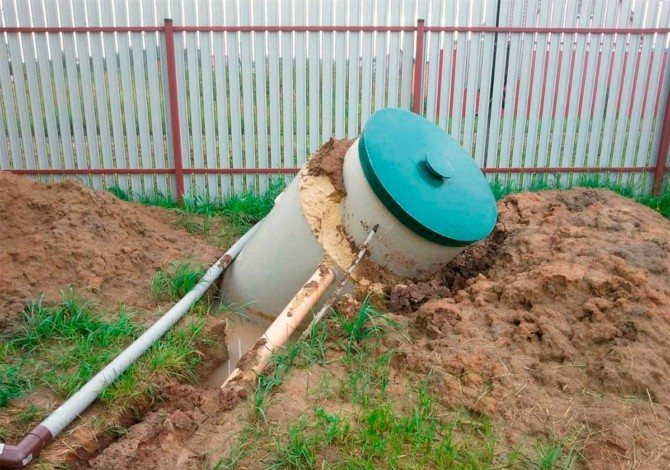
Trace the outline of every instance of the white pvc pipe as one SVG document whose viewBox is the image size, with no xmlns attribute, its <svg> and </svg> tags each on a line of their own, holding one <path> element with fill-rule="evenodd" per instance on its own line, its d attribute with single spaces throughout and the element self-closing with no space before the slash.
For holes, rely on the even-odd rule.
<svg viewBox="0 0 670 470">
<path fill-rule="evenodd" d="M 215 264 L 211 266 L 199 281 L 197 285 L 138 338 L 95 376 L 43 421 L 40 425 L 46 427 L 54 437 L 58 434 L 88 407 L 108 385 L 115 381 L 118 377 L 159 339 L 180 319 L 184 316 L 189 309 L 207 290 L 239 253 L 258 228 L 260 221 L 241 237 Z"/>
</svg>

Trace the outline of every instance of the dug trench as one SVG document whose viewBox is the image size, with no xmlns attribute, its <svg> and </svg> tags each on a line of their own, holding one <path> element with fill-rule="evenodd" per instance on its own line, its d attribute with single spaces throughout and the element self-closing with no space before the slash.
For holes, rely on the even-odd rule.
<svg viewBox="0 0 670 470">
<path fill-rule="evenodd" d="M 515 454 L 523 457 L 516 465 L 527 464 L 536 442 L 558 442 L 558 450 L 570 448 L 566 466 L 600 468 L 624 467 L 661 468 L 670 466 L 667 444 L 670 440 L 670 329 L 670 223 L 659 214 L 607 190 L 577 189 L 510 195 L 499 202 L 499 220 L 491 237 L 467 249 L 433 277 L 417 282 L 392 279 L 368 261 L 356 274 L 378 293 L 373 302 L 394 325 L 395 333 L 381 336 L 374 348 L 378 355 L 391 357 L 387 375 L 372 384 L 371 396 L 382 390 L 392 405 L 402 408 L 407 400 L 407 385 L 424 382 L 445 413 L 463 409 L 475 417 L 491 420 L 496 449 L 482 463 L 489 466 L 503 465 Z M 258 427 L 276 431 L 292 443 L 295 422 L 319 410 L 353 416 L 350 432 L 368 424 L 356 413 L 359 407 L 345 391 L 326 393 L 327 383 L 346 383 L 352 372 L 341 364 L 348 351 L 336 335 L 323 346 L 323 359 L 288 371 L 258 418 L 257 393 L 242 387 L 219 390 L 178 384 L 165 390 L 164 401 L 89 464 L 95 468 L 133 467 L 141 464 L 156 467 L 203 468 L 262 468 L 276 461 L 279 444 L 268 443 L 268 431 L 258 431 Z M 345 452 L 346 439 L 339 446 L 318 447 L 313 460 L 303 459 L 302 466 L 332 466 L 353 457 Z M 354 318 L 365 302 L 365 291 L 354 298 L 344 298 L 338 307 L 343 318 Z M 320 152 L 342 157 L 350 142 L 330 141 Z M 329 328 L 338 329 L 341 324 L 333 321 Z M 435 439 L 445 442 L 446 431 Z M 374 464 L 383 466 L 389 462 L 372 460 Z"/>
</svg>

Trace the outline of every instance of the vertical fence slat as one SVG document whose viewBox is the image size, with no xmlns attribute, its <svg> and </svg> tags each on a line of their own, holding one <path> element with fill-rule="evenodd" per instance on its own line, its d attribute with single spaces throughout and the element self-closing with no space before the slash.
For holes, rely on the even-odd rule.
<svg viewBox="0 0 670 470">
<path fill-rule="evenodd" d="M 227 68 L 229 80 L 227 92 L 229 95 L 229 108 L 231 132 L 231 151 L 233 168 L 242 168 L 243 166 L 241 114 L 242 116 L 241 101 L 241 96 L 239 48 L 241 33 L 233 32 L 225 33 L 226 43 Z M 237 10 L 236 2 L 225 2 L 225 24 L 232 25 L 238 25 Z M 233 177 L 233 184 L 232 191 L 238 193 L 244 190 L 244 179 L 243 175 L 235 174 Z"/>
<path fill-rule="evenodd" d="M 413 63 L 415 32 L 403 32 L 402 64 L 401 81 L 400 107 L 404 109 L 410 109 L 412 96 L 412 83 Z M 403 24 L 406 26 L 415 26 L 416 22 L 415 13 L 415 0 L 404 0 L 403 5 Z"/>
<path fill-rule="evenodd" d="M 321 77 L 321 101 L 322 127 L 321 140 L 325 142 L 334 135 L 333 116 L 333 56 L 335 33 L 329 32 L 323 32 L 321 35 L 322 72 Z M 323 25 L 330 26 L 334 25 L 333 4 L 332 0 L 323 0 L 320 4 Z"/>
<path fill-rule="evenodd" d="M 95 109 L 94 87 L 91 70 L 91 51 L 89 45 L 89 33 L 78 33 L 76 37 L 78 66 L 81 90 L 81 96 L 84 112 L 86 147 L 87 153 L 86 157 L 88 168 L 102 168 L 99 146 L 100 142 L 97 131 L 98 125 Z M 71 0 L 74 24 L 83 25 L 89 25 L 85 2 L 81 0 Z M 97 189 L 102 188 L 102 177 L 98 175 L 89 175 L 88 180 Z"/>
<path fill-rule="evenodd" d="M 620 166 L 630 164 L 630 159 L 625 152 L 626 138 L 626 134 L 631 124 L 629 107 L 631 103 L 633 86 L 633 83 L 638 81 L 640 53 L 640 36 L 629 34 L 627 50 L 628 56 L 628 65 L 621 75 L 621 91 L 616 112 L 617 116 L 614 134 L 614 140 L 611 159 L 608 164 L 612 166 Z M 636 0 L 633 3 L 632 19 L 629 27 L 638 28 L 643 25 L 644 15 L 644 2 Z M 619 180 L 623 175 L 616 175 Z"/>
<path fill-rule="evenodd" d="M 43 114 L 39 117 L 45 120 L 47 145 L 45 149 L 47 153 L 46 157 L 48 168 L 61 168 L 60 155 L 60 145 L 57 126 L 58 121 L 57 119 L 52 80 L 53 76 L 50 65 L 50 57 L 48 38 L 48 34 L 36 34 L 34 37 L 37 62 L 39 73 L 39 84 L 42 95 Z M 33 26 L 45 26 L 46 24 L 41 2 L 34 0 L 30 2 L 32 20 Z"/>
<path fill-rule="evenodd" d="M 99 124 L 98 132 L 100 143 L 100 168 L 109 168 L 113 167 L 109 112 L 107 96 L 108 89 L 105 77 L 103 50 L 104 33 L 98 34 L 91 34 L 89 38 L 91 47 L 90 52 L 93 65 L 93 80 L 98 126 Z M 90 24 L 95 25 L 101 25 L 97 1 L 88 1 L 87 5 L 88 19 Z M 103 176 L 104 186 L 108 187 L 114 184 L 114 179 L 110 176 Z"/>
<path fill-rule="evenodd" d="M 637 153 L 636 149 L 639 137 L 640 127 L 643 118 L 642 111 L 642 107 L 645 102 L 645 94 L 648 89 L 648 84 L 646 78 L 650 63 L 652 53 L 653 35 L 642 35 L 639 40 L 640 41 L 637 51 L 639 59 L 636 61 L 637 67 L 630 92 L 630 102 L 629 106 L 626 110 L 630 121 L 626 133 L 625 148 L 624 152 L 625 158 L 624 162 L 626 166 L 636 166 L 640 164 L 637 160 Z M 644 27 L 654 26 L 659 4 L 656 2 L 648 2 L 645 14 Z M 647 175 L 633 174 L 629 174 L 627 180 L 637 187 L 641 185 Z"/>
<path fill-rule="evenodd" d="M 306 89 L 306 61 L 305 56 L 306 52 L 307 32 L 296 32 L 294 36 L 295 40 L 295 55 L 294 59 L 295 75 L 295 93 L 296 149 L 295 162 L 296 166 L 301 166 L 305 161 L 307 157 L 306 132 L 307 132 L 306 119 L 306 102 L 307 98 Z M 306 0 L 294 0 L 294 19 L 296 25 L 304 25 L 307 23 L 306 8 Z"/>
<path fill-rule="evenodd" d="M 667 41 L 670 36 L 670 34 L 662 35 L 655 35 L 654 41 L 653 52 L 654 63 L 648 81 L 648 86 L 646 100 L 646 105 L 643 109 L 643 120 L 640 143 L 638 148 L 636 161 L 641 165 L 648 166 L 655 166 L 657 154 L 655 154 L 653 145 L 655 130 L 663 127 L 662 116 L 656 116 L 656 98 L 661 90 L 662 86 L 661 82 L 665 71 L 663 66 L 667 63 L 668 52 Z M 666 2 L 660 5 L 657 27 L 666 27 L 670 26 L 670 3 Z M 650 179 L 646 189 L 648 189 L 654 182 Z"/>
<path fill-rule="evenodd" d="M 399 103 L 400 67 L 401 55 L 400 42 L 401 36 L 401 32 L 389 32 L 388 71 L 388 89 L 386 106 L 391 107 L 397 107 Z M 398 26 L 402 25 L 402 0 L 390 0 L 389 6 L 388 24 L 392 26 Z"/>
<path fill-rule="evenodd" d="M 533 59 L 535 62 L 532 66 L 531 75 L 529 85 L 529 96 L 527 102 L 523 103 L 523 111 L 527 114 L 528 122 L 525 135 L 523 164 L 527 167 L 533 167 L 537 166 L 537 141 L 538 133 L 544 124 L 540 111 L 544 97 L 543 91 L 546 84 L 547 77 L 545 71 L 548 71 L 546 62 L 548 58 L 546 53 L 549 39 L 549 34 L 535 34 L 533 50 Z M 551 10 L 548 8 L 542 8 L 541 2 L 537 6 L 539 11 L 536 23 L 539 26 L 546 26 L 550 21 Z M 532 175 L 530 181 L 537 175 Z"/>
<path fill-rule="evenodd" d="M 231 168 L 230 132 L 229 109 L 228 99 L 231 91 L 227 85 L 227 66 L 226 33 L 220 32 L 212 33 L 213 71 L 214 76 L 216 120 L 216 161 L 219 168 Z M 211 3 L 210 20 L 213 25 L 224 25 L 224 5 L 219 2 Z M 231 176 L 223 174 L 218 179 L 220 191 L 217 195 L 225 198 L 231 194 Z"/>
<path fill-rule="evenodd" d="M 33 45 L 33 34 L 21 34 L 21 44 L 23 56 L 23 64 L 27 79 L 27 91 L 30 107 L 30 118 L 32 139 L 35 147 L 35 160 L 38 168 L 44 168 L 49 167 L 48 152 L 46 145 L 45 122 L 43 118 L 42 105 L 43 101 L 37 68 L 37 59 L 36 52 Z M 22 24 L 31 24 L 30 12 L 27 5 L 23 4 L 17 8 L 17 25 Z"/>
<path fill-rule="evenodd" d="M 293 116 L 294 93 L 293 78 L 293 33 L 289 32 L 281 32 L 281 56 L 282 78 L 281 84 L 282 90 L 282 118 L 283 150 L 282 165 L 285 167 L 290 167 L 294 165 L 294 140 L 295 132 Z M 282 0 L 281 9 L 280 11 L 282 24 L 289 25 L 293 25 L 292 6 L 292 0 Z"/>
<path fill-rule="evenodd" d="M 477 118 L 477 104 L 478 96 L 481 91 L 480 84 L 481 74 L 481 52 L 482 38 L 480 34 L 466 33 L 463 39 L 467 38 L 468 51 L 467 54 L 467 72 L 465 82 L 462 119 L 463 119 L 463 131 L 462 144 L 469 153 L 474 155 L 475 129 Z M 468 25 L 481 25 L 485 17 L 485 12 L 483 9 L 483 4 L 478 2 L 469 2 Z"/>
<path fill-rule="evenodd" d="M 280 33 L 268 32 L 268 60 L 269 82 L 269 98 L 270 142 L 270 158 L 269 165 L 273 168 L 277 168 L 281 166 L 281 101 L 282 99 L 280 91 L 280 63 L 279 59 Z M 279 24 L 278 8 L 269 8 L 267 11 L 267 20 L 268 24 L 273 25 Z"/>
<path fill-rule="evenodd" d="M 362 60 L 361 77 L 361 98 L 360 127 L 364 126 L 371 113 L 372 105 L 372 86 L 373 48 L 374 32 L 362 32 L 361 47 Z M 374 14 L 374 3 L 371 1 L 362 3 L 361 20 L 372 18 Z"/>
<path fill-rule="evenodd" d="M 489 123 L 491 116 L 489 102 L 489 95 L 492 82 L 495 34 L 491 33 L 481 33 L 479 40 L 482 42 L 481 47 L 481 71 L 476 104 L 475 143 L 475 149 L 473 155 L 477 164 L 483 167 L 486 165 L 486 140 L 488 135 Z M 488 1 L 485 8 L 482 12 L 482 23 L 487 26 L 495 26 L 497 10 L 497 2 L 493 1 Z"/>
<path fill-rule="evenodd" d="M 199 68 L 202 78 L 202 118 L 204 126 L 204 132 L 203 139 L 205 144 L 204 161 L 204 168 L 219 168 L 219 164 L 216 146 L 214 85 L 212 80 L 213 62 L 212 33 L 208 32 L 200 33 L 199 62 Z M 206 0 L 198 0 L 198 22 L 202 25 L 211 25 L 212 15 L 210 9 L 210 2 Z M 206 175 L 203 179 L 206 189 L 206 193 L 212 200 L 221 194 L 217 175 Z"/>
<path fill-rule="evenodd" d="M 31 131 L 31 120 L 29 112 L 29 100 L 26 88 L 27 79 L 21 57 L 21 41 L 20 34 L 7 35 L 9 55 L 11 60 L 11 70 L 10 89 L 13 89 L 13 99 L 15 99 L 18 110 L 18 130 L 21 137 L 22 151 L 17 153 L 18 159 L 28 169 L 32 169 L 36 168 L 35 156 L 32 132 Z M 17 26 L 16 15 L 13 2 L 5 3 L 4 16 L 4 26 Z"/>
<path fill-rule="evenodd" d="M 268 168 L 269 164 L 269 155 L 267 137 L 267 88 L 265 32 L 255 32 L 254 37 L 255 93 L 256 100 L 255 107 L 256 111 L 257 159 L 257 168 Z M 253 4 L 254 8 L 253 15 L 253 24 L 265 24 L 265 14 L 264 9 L 267 3 L 262 0 L 256 0 Z M 259 192 L 263 192 L 267 191 L 269 183 L 269 175 L 258 175 Z"/>
<path fill-rule="evenodd" d="M 346 98 L 346 91 L 345 87 L 346 81 L 346 32 L 337 32 L 335 38 L 335 46 L 336 54 L 335 61 L 336 65 L 335 70 L 335 122 L 335 126 L 334 135 L 338 138 L 345 138 L 346 120 L 345 108 Z M 336 13 L 335 17 L 337 25 L 347 24 L 347 12 L 345 8 L 336 8 Z"/>
<path fill-rule="evenodd" d="M 320 126 L 321 122 L 320 109 L 321 94 L 320 85 L 320 72 L 321 66 L 320 59 L 321 55 L 320 46 L 320 32 L 308 32 L 308 50 L 307 54 L 309 71 L 308 76 L 308 93 L 309 97 L 307 102 L 308 112 L 308 150 L 310 153 L 318 149 L 321 139 L 321 131 Z M 308 24 L 313 25 L 320 25 L 321 2 L 310 2 L 308 5 Z"/>
<path fill-rule="evenodd" d="M 136 131 L 138 135 L 139 147 L 139 153 L 138 164 L 140 168 L 151 168 L 155 167 L 154 158 L 150 138 L 149 109 L 148 110 L 147 90 L 145 66 L 146 55 L 145 44 L 145 33 L 132 33 L 130 37 L 131 45 L 131 56 L 133 72 L 133 79 L 135 94 L 134 104 L 136 109 L 137 122 Z M 129 25 L 134 26 L 139 26 L 144 23 L 143 18 L 144 13 L 139 4 L 136 4 L 137 11 L 129 12 Z M 143 175 L 141 179 L 142 189 L 143 193 L 152 192 L 155 190 L 151 175 Z"/>
<path fill-rule="evenodd" d="M 348 32 L 349 44 L 347 54 L 349 67 L 348 74 L 348 93 L 347 104 L 348 102 L 347 138 L 355 138 L 359 133 L 359 123 L 360 103 L 359 99 L 360 71 L 361 66 L 360 51 L 360 47 L 361 33 Z M 349 17 L 349 24 L 360 24 L 360 9 L 361 7 L 360 2 L 350 6 Z"/>
<path fill-rule="evenodd" d="M 374 89 L 373 93 L 374 99 L 374 109 L 375 111 L 381 108 L 385 107 L 387 88 L 386 84 L 387 72 L 387 51 L 386 44 L 389 33 L 381 32 L 376 32 L 374 36 L 375 50 L 374 63 L 373 67 L 374 71 Z M 375 0 L 374 25 L 388 25 L 388 5 L 387 1 L 381 0 Z"/>
</svg>

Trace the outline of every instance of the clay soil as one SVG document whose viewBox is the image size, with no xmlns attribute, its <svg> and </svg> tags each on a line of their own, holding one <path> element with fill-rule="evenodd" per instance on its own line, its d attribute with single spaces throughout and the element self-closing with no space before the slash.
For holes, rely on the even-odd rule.
<svg viewBox="0 0 670 470">
<path fill-rule="evenodd" d="M 491 418 L 502 449 L 522 448 L 539 439 L 571 440 L 580 454 L 576 466 L 594 468 L 670 468 L 670 253 L 670 222 L 648 209 L 606 190 L 572 190 L 512 195 L 499 202 L 499 221 L 492 237 L 468 249 L 431 280 L 415 283 L 409 281 L 385 286 L 391 316 L 406 325 L 411 341 L 391 334 L 384 344 L 396 351 L 389 389 L 409 378 L 431 377 L 430 389 L 446 408 L 465 409 Z M 247 413 L 235 403 L 244 400 L 244 392 L 210 390 L 181 386 L 170 391 L 172 399 L 90 463 L 96 468 L 132 467 L 142 464 L 159 467 L 199 468 L 215 464 L 229 453 Z M 281 386 L 268 412 L 270 425 L 282 426 L 315 403 L 305 403 L 324 369 L 295 370 Z M 262 462 L 248 462 L 242 467 L 262 468 Z M 328 400 L 319 399 L 318 406 L 329 406 Z"/>
<path fill-rule="evenodd" d="M 57 301 L 62 290 L 71 286 L 86 297 L 96 301 L 113 311 L 122 303 L 129 309 L 140 313 L 138 319 L 142 320 L 142 313 L 156 308 L 149 289 L 153 274 L 170 262 L 190 258 L 197 262 L 214 262 L 220 255 L 217 248 L 175 226 L 175 213 L 164 209 L 148 207 L 122 201 L 106 191 L 94 191 L 74 181 L 44 185 L 6 172 L 0 172 L 0 271 L 4 275 L 0 286 L 0 332 L 6 332 L 15 327 L 25 303 L 44 295 L 47 301 Z"/>
</svg>

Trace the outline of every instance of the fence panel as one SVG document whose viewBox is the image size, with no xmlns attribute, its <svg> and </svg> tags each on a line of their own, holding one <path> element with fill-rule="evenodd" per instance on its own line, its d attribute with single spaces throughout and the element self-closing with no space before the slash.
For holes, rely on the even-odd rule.
<svg viewBox="0 0 670 470">
<path fill-rule="evenodd" d="M 524 186 L 532 183 L 535 174 L 569 182 L 590 171 L 599 171 L 648 190 L 660 143 L 670 78 L 670 2 L 659 0 L 353 0 L 346 2 L 302 0 L 261 1 L 156 0 L 28 0 L 0 0 L 3 45 L 0 49 L 0 167 L 30 174 L 49 180 L 72 175 L 97 188 L 115 185 L 136 193 L 159 192 L 174 195 L 176 187 L 163 17 L 173 18 L 178 116 L 186 191 L 217 197 L 248 190 L 265 191 L 271 179 L 293 171 L 330 136 L 354 138 L 374 110 L 389 106 L 420 109 L 423 114 L 455 137 L 487 172 Z M 426 20 L 421 64 L 415 64 L 418 17 Z M 66 27 L 74 30 L 33 30 L 39 27 Z M 421 102 L 411 102 L 416 84 Z"/>
</svg>

